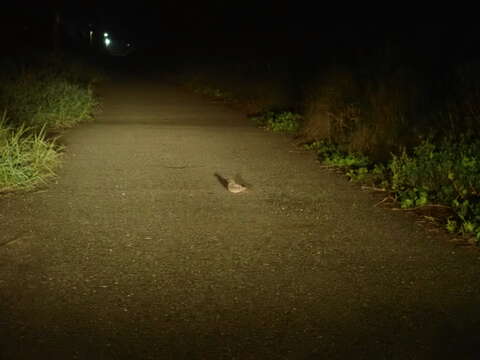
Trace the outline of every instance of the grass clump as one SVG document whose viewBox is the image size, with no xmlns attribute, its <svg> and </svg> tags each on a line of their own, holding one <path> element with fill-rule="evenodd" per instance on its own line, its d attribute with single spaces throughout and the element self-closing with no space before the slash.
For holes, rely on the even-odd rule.
<svg viewBox="0 0 480 360">
<path fill-rule="evenodd" d="M 4 115 L 0 125 L 0 193 L 20 189 L 30 189 L 54 174 L 53 170 L 58 163 L 60 155 L 58 151 L 59 149 L 54 142 L 46 139 L 44 128 L 37 132 L 33 132 L 31 128 L 23 126 L 16 128 L 6 126 L 5 116 Z"/>
</svg>

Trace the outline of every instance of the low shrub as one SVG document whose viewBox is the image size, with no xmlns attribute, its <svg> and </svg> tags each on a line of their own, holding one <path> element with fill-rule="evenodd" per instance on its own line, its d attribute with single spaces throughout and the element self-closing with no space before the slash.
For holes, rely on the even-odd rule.
<svg viewBox="0 0 480 360">
<path fill-rule="evenodd" d="M 288 111 L 268 111 L 263 113 L 255 115 L 250 118 L 254 121 L 257 126 L 264 127 L 274 132 L 277 132 L 294 134 L 298 132 L 301 126 L 302 120 L 302 116 L 298 114 Z"/>
<path fill-rule="evenodd" d="M 434 143 L 431 139 L 424 140 L 410 152 L 404 150 L 399 154 L 391 154 L 391 159 L 385 163 L 376 163 L 360 153 L 351 153 L 340 150 L 339 146 L 327 141 L 316 141 L 305 146 L 306 149 L 317 151 L 320 159 L 327 165 L 342 168 L 350 180 L 382 188 L 390 193 L 403 209 L 421 208 L 431 206 L 442 206 L 449 209 L 450 216 L 442 220 L 449 231 L 472 235 L 480 242 L 480 141 L 467 135 L 443 140 Z"/>
<path fill-rule="evenodd" d="M 438 144 L 434 144 L 430 141 L 426 140 L 416 147 L 410 156 L 405 150 L 400 156 L 394 156 L 390 164 L 391 176 L 391 189 L 396 194 L 402 208 L 418 207 L 430 204 L 442 204 L 452 208 L 456 216 L 450 219 L 448 225 L 450 231 L 456 230 L 466 233 L 473 233 L 480 242 L 480 140 L 464 137 L 458 139 L 447 139 Z"/>
</svg>

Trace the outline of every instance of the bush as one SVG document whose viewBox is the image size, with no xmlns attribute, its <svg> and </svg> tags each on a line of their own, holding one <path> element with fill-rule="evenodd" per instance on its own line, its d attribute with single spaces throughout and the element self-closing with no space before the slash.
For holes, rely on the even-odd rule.
<svg viewBox="0 0 480 360">
<path fill-rule="evenodd" d="M 78 54 L 71 56 L 65 53 L 46 54 L 44 53 L 37 53 L 26 56 L 8 57 L 0 58 L 0 79 L 3 81 L 13 80 L 17 78 L 22 74 L 30 74 L 34 73 L 40 76 L 54 76 L 76 84 L 85 87 L 106 79 L 106 75 L 105 71 L 98 67 L 97 63 L 93 64 L 89 59 Z"/>
<path fill-rule="evenodd" d="M 298 132 L 301 126 L 302 116 L 288 111 L 267 111 L 267 112 L 250 117 L 255 123 L 258 126 L 264 127 L 271 131 L 276 132 L 289 133 L 294 134 Z"/>
<path fill-rule="evenodd" d="M 315 141 L 304 148 L 316 151 L 320 158 L 326 165 L 342 168 L 351 180 L 379 187 L 391 193 L 403 209 L 418 208 L 440 205 L 449 210 L 450 217 L 445 219 L 445 226 L 449 231 L 475 235 L 476 239 L 480 242 L 480 140 L 467 136 L 445 139 L 436 143 L 429 139 L 424 141 L 413 149 L 410 153 L 404 150 L 398 155 L 392 154 L 392 158 L 385 164 L 372 162 L 369 158 L 359 153 L 343 152 L 339 146 L 327 141 Z"/>
<path fill-rule="evenodd" d="M 0 83 L 0 90 L 1 106 L 9 111 L 10 121 L 16 124 L 25 124 L 29 127 L 53 129 L 72 126 L 80 121 L 90 119 L 93 109 L 96 104 L 93 97 L 92 90 L 88 87 L 82 87 L 56 75 L 43 72 L 37 73 L 33 72 L 24 73 L 15 79 Z"/>
<path fill-rule="evenodd" d="M 17 189 L 29 189 L 53 175 L 53 169 L 59 161 L 59 148 L 52 139 L 47 139 L 46 134 L 51 130 L 73 126 L 80 121 L 90 119 L 93 109 L 96 104 L 92 92 L 91 85 L 102 77 L 90 67 L 77 62 L 73 62 L 57 54 L 56 56 L 31 56 L 19 59 L 1 59 L 0 78 L 0 109 L 4 111 L 0 123 L 0 192 Z M 7 110 L 9 117 L 7 121 Z"/>
<path fill-rule="evenodd" d="M 392 174 L 391 183 L 391 189 L 396 194 L 403 208 L 423 206 L 427 204 L 441 204 L 449 206 L 453 209 L 456 215 L 456 219 L 449 219 L 448 228 L 453 231 L 455 229 L 465 233 L 474 233 L 480 241 L 480 140 L 463 137 L 458 140 L 454 139 L 448 139 L 437 145 L 427 140 L 415 148 L 412 155 L 408 155 L 405 151 L 399 156 L 394 156 L 390 166 Z M 458 227 L 453 225 L 458 223 Z"/>
</svg>

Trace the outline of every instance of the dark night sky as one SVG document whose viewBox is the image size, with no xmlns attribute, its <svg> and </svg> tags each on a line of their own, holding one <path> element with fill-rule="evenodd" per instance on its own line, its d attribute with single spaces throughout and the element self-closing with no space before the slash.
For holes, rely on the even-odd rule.
<svg viewBox="0 0 480 360">
<path fill-rule="evenodd" d="M 364 3 L 353 6 L 348 3 L 337 3 L 297 1 L 201 1 L 191 2 L 167 0 L 152 2 L 119 2 L 115 5 L 106 5 L 100 6 L 98 2 L 91 1 L 91 10 L 84 1 L 76 13 L 89 14 L 92 9 L 100 21 L 117 23 L 133 32 L 140 38 L 149 39 L 160 44 L 169 39 L 174 43 L 178 38 L 195 45 L 208 45 L 220 48 L 238 45 L 252 46 L 257 48 L 272 46 L 278 51 L 288 53 L 290 48 L 322 46 L 322 43 L 332 42 L 342 46 L 374 46 L 386 39 L 411 44 L 415 47 L 429 46 L 451 48 L 460 43 L 472 41 L 466 46 L 474 46 L 478 33 L 477 20 L 470 17 L 468 9 L 457 11 L 451 5 L 447 10 L 431 6 L 423 11 L 418 4 L 414 7 L 405 2 L 397 4 L 390 3 L 381 8 L 378 4 L 370 6 Z"/>
<path fill-rule="evenodd" d="M 348 3 L 340 3 L 289 1 L 232 1 L 210 0 L 191 2 L 169 0 L 150 2 L 141 1 L 127 2 L 105 2 L 89 0 L 79 1 L 62 1 L 48 0 L 43 2 L 31 2 L 31 7 L 24 4 L 4 6 L 1 16 L 4 29 L 21 22 L 15 19 L 20 15 L 38 22 L 47 21 L 55 7 L 61 9 L 66 25 L 93 22 L 107 27 L 112 26 L 130 34 L 139 42 L 153 48 L 182 46 L 205 47 L 219 50 L 238 47 L 248 47 L 256 49 L 269 49 L 280 54 L 289 54 L 293 52 L 321 48 L 368 48 L 384 45 L 386 41 L 401 44 L 415 51 L 429 49 L 439 52 L 477 52 L 478 22 L 472 15 L 476 14 L 472 9 L 464 8 L 457 12 L 451 3 L 448 9 L 441 9 L 437 6 L 421 9 L 418 4 L 414 7 L 405 2 L 396 4 L 388 3 L 381 7 L 377 4 L 368 6 L 365 2 L 354 6 Z"/>
</svg>

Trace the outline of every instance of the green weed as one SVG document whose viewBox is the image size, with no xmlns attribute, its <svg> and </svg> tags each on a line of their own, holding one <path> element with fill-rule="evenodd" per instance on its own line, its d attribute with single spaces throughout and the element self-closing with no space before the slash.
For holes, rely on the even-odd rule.
<svg viewBox="0 0 480 360">
<path fill-rule="evenodd" d="M 336 144 L 323 140 L 313 142 L 304 146 L 305 149 L 315 151 L 319 157 L 319 159 L 327 165 L 348 169 L 360 169 L 364 168 L 370 164 L 368 157 L 356 152 L 345 152 Z M 363 173 L 365 170 L 361 170 Z"/>
<path fill-rule="evenodd" d="M 446 223 L 449 230 L 454 228 L 453 224 L 457 223 L 456 229 L 463 233 L 474 234 L 480 241 L 480 141 L 462 137 L 458 139 L 448 139 L 436 145 L 427 140 L 415 148 L 413 154 L 409 155 L 405 152 L 398 156 L 394 156 L 391 165 L 392 176 L 391 183 L 392 189 L 397 195 L 404 207 L 419 206 L 427 204 L 440 204 L 452 207 L 456 217 L 456 222 Z"/>
<path fill-rule="evenodd" d="M 277 111 L 268 111 L 258 115 L 252 116 L 251 119 L 257 126 L 264 127 L 274 132 L 291 133 L 297 133 L 301 126 L 302 120 L 302 116 L 298 114 L 287 111 L 275 112 Z"/>
<path fill-rule="evenodd" d="M 474 236 L 480 242 L 480 140 L 473 139 L 468 137 L 461 137 L 454 139 L 447 139 L 434 144 L 431 140 L 425 140 L 410 153 L 405 150 L 398 155 L 392 154 L 391 160 L 387 164 L 373 163 L 365 156 L 341 151 L 337 145 L 324 141 L 317 141 L 305 146 L 306 149 L 316 151 L 322 161 L 327 165 L 342 168 L 351 180 L 381 187 L 390 192 L 398 202 L 401 208 L 405 209 L 439 205 L 449 209 L 453 212 L 454 216 L 444 220 L 448 231 L 461 233 Z"/>
</svg>

